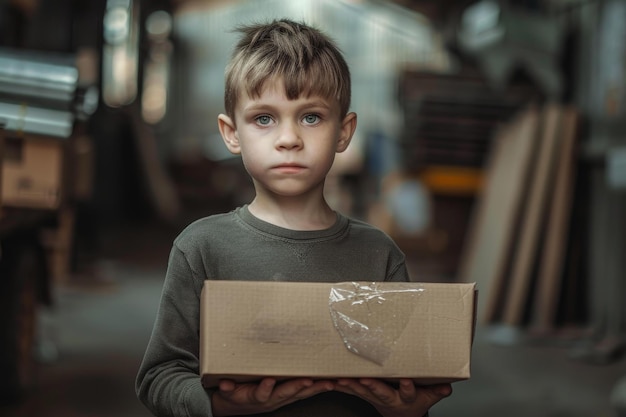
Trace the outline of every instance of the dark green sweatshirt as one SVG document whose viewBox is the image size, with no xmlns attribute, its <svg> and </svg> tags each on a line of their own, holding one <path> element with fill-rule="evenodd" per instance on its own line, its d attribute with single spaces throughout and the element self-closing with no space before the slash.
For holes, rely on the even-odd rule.
<svg viewBox="0 0 626 417">
<path fill-rule="evenodd" d="M 409 281 L 404 255 L 387 235 L 367 224 L 338 214 L 337 222 L 330 229 L 315 231 L 296 231 L 274 226 L 255 217 L 244 206 L 231 212 L 207 217 L 196 221 L 187 227 L 175 240 L 171 251 L 159 308 L 150 340 L 137 377 L 136 388 L 138 397 L 156 416 L 199 417 L 212 416 L 210 397 L 211 391 L 202 387 L 199 375 L 199 311 L 201 291 L 204 279 L 227 280 L 262 280 L 311 282 L 376 281 Z M 361 417 L 378 416 L 377 412 L 366 402 L 355 397 L 336 392 L 321 394 L 285 407 L 266 416 L 330 417 L 357 416 Z"/>
</svg>

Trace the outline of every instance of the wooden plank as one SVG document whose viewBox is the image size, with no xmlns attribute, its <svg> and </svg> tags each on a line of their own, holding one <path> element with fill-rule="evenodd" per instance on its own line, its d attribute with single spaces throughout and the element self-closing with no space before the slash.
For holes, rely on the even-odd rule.
<svg viewBox="0 0 626 417">
<path fill-rule="evenodd" d="M 572 204 L 576 172 L 576 145 L 579 123 L 579 114 L 577 110 L 571 107 L 564 110 L 559 149 L 558 166 L 555 178 L 554 191 L 552 195 L 546 230 L 545 244 L 538 272 L 537 288 L 533 303 L 532 328 L 538 332 L 547 332 L 553 330 L 555 325 L 562 284 L 566 249 L 569 233 L 569 223 L 571 218 Z"/>
<path fill-rule="evenodd" d="M 501 293 L 505 283 L 504 274 L 512 245 L 514 232 L 531 164 L 531 157 L 536 146 L 539 115 L 537 107 L 532 105 L 515 117 L 511 122 L 500 129 L 494 138 L 493 148 L 485 168 L 485 181 L 483 192 L 478 196 L 464 245 L 459 270 L 459 279 L 464 282 L 476 282 L 481 294 L 478 298 L 478 318 L 482 321 L 492 321 L 495 317 Z"/>
<path fill-rule="evenodd" d="M 546 218 L 545 211 L 547 199 L 552 183 L 562 111 L 561 106 L 556 104 L 547 104 L 542 114 L 542 122 L 540 140 L 540 144 L 535 155 L 536 159 L 536 167 L 531 177 L 527 203 L 520 217 L 520 234 L 517 249 L 513 252 L 510 282 L 507 293 L 503 316 L 503 323 L 510 325 L 520 325 L 524 317 L 532 276 L 533 268 L 536 264 L 540 234 Z"/>
<path fill-rule="evenodd" d="M 152 202 L 160 217 L 166 220 L 171 220 L 175 219 L 182 209 L 181 203 L 172 180 L 168 174 L 158 154 L 156 143 L 156 138 L 153 129 L 142 120 L 137 105 L 129 106 L 128 112 L 136 143 L 139 155 L 139 162 L 147 183 L 148 189 Z"/>
</svg>

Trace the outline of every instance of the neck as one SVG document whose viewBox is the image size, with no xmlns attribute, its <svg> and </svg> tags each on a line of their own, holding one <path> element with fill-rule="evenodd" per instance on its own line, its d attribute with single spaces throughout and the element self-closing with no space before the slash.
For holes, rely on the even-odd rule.
<svg viewBox="0 0 626 417">
<path fill-rule="evenodd" d="M 255 217 L 280 227 L 295 230 L 321 230 L 326 229 L 334 225 L 337 219 L 336 213 L 332 210 L 323 197 L 319 200 L 314 202 L 310 201 L 302 201 L 301 198 L 291 198 L 267 199 L 257 195 L 253 201 L 249 204 L 249 210 Z"/>
</svg>

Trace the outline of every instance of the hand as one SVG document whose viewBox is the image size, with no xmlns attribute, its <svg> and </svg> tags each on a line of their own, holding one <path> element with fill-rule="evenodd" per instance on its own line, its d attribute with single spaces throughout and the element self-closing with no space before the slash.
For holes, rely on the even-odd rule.
<svg viewBox="0 0 626 417">
<path fill-rule="evenodd" d="M 307 378 L 292 379 L 278 384 L 274 378 L 266 378 L 258 383 L 246 383 L 238 384 L 231 380 L 220 380 L 219 389 L 212 394 L 212 407 L 214 416 L 245 415 L 262 413 L 272 411 L 291 403 L 325 392 L 333 390 L 334 384 L 330 381 L 317 381 Z"/>
<path fill-rule="evenodd" d="M 430 408 L 438 402 L 452 393 L 452 388 L 450 384 L 442 384 L 427 386 L 416 386 L 411 379 L 401 379 L 397 389 L 381 380 L 368 378 L 364 379 L 339 379 L 334 390 L 357 396 L 367 401 L 375 407 L 379 413 L 386 417 L 420 417 L 426 415 Z"/>
</svg>

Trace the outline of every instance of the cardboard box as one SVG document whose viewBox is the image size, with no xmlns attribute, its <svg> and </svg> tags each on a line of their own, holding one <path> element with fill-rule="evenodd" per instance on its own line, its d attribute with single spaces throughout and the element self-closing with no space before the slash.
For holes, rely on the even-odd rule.
<svg viewBox="0 0 626 417">
<path fill-rule="evenodd" d="M 1 199 L 3 205 L 13 207 L 47 209 L 55 209 L 60 205 L 63 191 L 63 182 L 64 140 L 27 135 L 23 137 L 5 137 L 0 190 L 2 194 Z"/>
<path fill-rule="evenodd" d="M 232 281 L 206 281 L 201 295 L 200 369 L 204 387 L 214 387 L 221 378 L 230 378 L 241 382 L 257 380 L 268 376 L 280 378 L 306 377 L 321 378 L 354 377 L 371 377 L 388 379 L 411 378 L 418 383 L 428 384 L 464 380 L 470 378 L 470 358 L 475 318 L 475 283 L 352 283 L 311 283 Z"/>
</svg>

